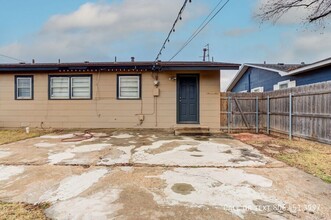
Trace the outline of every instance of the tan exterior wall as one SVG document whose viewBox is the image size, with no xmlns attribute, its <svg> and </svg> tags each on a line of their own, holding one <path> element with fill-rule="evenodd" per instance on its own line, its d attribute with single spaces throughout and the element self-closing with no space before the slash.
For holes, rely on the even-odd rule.
<svg viewBox="0 0 331 220">
<path fill-rule="evenodd" d="M 48 100 L 48 74 L 25 74 L 28 75 L 34 75 L 34 100 L 15 100 L 14 84 L 15 78 L 15 74 L 0 74 L 0 126 L 3 127 L 40 127 L 42 123 L 45 128 L 140 128 L 173 128 L 176 124 L 176 81 L 169 80 L 170 77 L 175 77 L 177 73 L 200 73 L 200 125 L 209 127 L 215 129 L 219 129 L 220 113 L 220 100 L 219 96 L 220 86 L 220 76 L 219 71 L 185 72 L 163 72 L 159 73 L 160 89 L 160 96 L 154 99 L 153 92 L 154 88 L 152 74 L 149 72 L 142 73 L 142 100 L 117 100 L 116 84 L 117 78 L 117 73 L 86 73 L 93 75 L 93 100 Z M 144 122 L 139 126 L 139 114 L 144 115 Z M 51 72 L 50 75 L 56 75 Z"/>
</svg>

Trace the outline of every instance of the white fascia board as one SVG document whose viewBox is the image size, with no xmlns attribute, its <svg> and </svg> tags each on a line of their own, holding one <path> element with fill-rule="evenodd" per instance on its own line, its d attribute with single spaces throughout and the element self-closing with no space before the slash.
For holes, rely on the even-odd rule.
<svg viewBox="0 0 331 220">
<path fill-rule="evenodd" d="M 282 76 L 284 76 L 288 75 L 288 72 L 283 71 L 270 68 L 263 67 L 250 64 L 245 64 L 243 65 L 247 65 L 247 66 L 256 68 L 270 71 L 278 73 Z"/>
<path fill-rule="evenodd" d="M 312 64 L 309 65 L 295 70 L 289 72 L 287 75 L 294 75 L 299 73 L 304 72 L 311 70 L 312 70 L 323 67 L 323 66 L 327 66 L 327 65 L 331 64 L 331 57 L 330 59 L 319 62 Z"/>
<path fill-rule="evenodd" d="M 233 88 L 240 79 L 245 72 L 246 72 L 248 68 L 244 63 L 239 70 L 232 81 L 226 89 L 225 91 L 229 92 L 229 91 L 233 89 Z"/>
</svg>

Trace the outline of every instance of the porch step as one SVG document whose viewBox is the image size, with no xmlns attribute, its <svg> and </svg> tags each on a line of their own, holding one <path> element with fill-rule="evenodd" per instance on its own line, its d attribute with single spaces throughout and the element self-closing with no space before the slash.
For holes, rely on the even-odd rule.
<svg viewBox="0 0 331 220">
<path fill-rule="evenodd" d="M 176 137 L 177 135 L 194 136 L 209 136 L 211 134 L 210 131 L 209 127 L 197 126 L 193 126 L 195 127 L 175 127 L 174 130 Z"/>
</svg>

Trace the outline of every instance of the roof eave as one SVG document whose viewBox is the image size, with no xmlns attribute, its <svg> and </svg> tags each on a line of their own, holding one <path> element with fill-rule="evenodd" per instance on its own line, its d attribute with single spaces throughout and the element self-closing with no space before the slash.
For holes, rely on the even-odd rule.
<svg viewBox="0 0 331 220">
<path fill-rule="evenodd" d="M 267 70 L 273 72 L 275 72 L 281 75 L 282 76 L 284 76 L 288 74 L 287 72 L 282 71 L 269 68 L 262 67 L 250 64 L 243 64 L 242 66 L 236 75 L 231 83 L 226 90 L 226 91 L 230 92 L 233 88 L 238 82 L 244 74 L 250 67 L 255 68 Z"/>
<path fill-rule="evenodd" d="M 299 74 L 305 72 L 306 72 L 317 69 L 327 66 L 331 64 L 331 57 L 330 59 L 315 63 L 311 64 L 306 66 L 289 72 L 287 75 L 294 75 Z"/>
</svg>

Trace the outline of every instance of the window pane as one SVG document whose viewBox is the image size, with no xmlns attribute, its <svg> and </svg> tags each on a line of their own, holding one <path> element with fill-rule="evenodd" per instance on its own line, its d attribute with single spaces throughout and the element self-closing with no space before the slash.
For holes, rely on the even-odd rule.
<svg viewBox="0 0 331 220">
<path fill-rule="evenodd" d="M 31 89 L 32 84 L 31 83 L 32 79 L 30 77 L 26 77 L 24 78 L 17 78 L 17 94 L 16 94 L 18 99 L 31 99 L 32 97 L 32 87 Z"/>
<path fill-rule="evenodd" d="M 69 97 L 69 77 L 52 77 L 50 83 L 51 90 L 50 92 L 51 98 L 55 98 L 68 99 Z"/>
<path fill-rule="evenodd" d="M 17 80 L 17 84 L 18 88 L 30 88 L 30 78 L 18 78 Z"/>
<path fill-rule="evenodd" d="M 18 88 L 18 98 L 28 98 L 32 97 L 30 95 L 30 89 L 28 88 Z"/>
<path fill-rule="evenodd" d="M 90 85 L 91 78 L 89 77 L 72 77 L 72 98 L 91 98 L 90 90 L 91 84 Z"/>
<path fill-rule="evenodd" d="M 138 76 L 120 76 L 119 79 L 119 98 L 140 98 L 140 92 L 139 83 L 140 77 Z"/>
<path fill-rule="evenodd" d="M 288 88 L 288 84 L 280 84 L 279 87 L 280 89 L 284 89 Z"/>
</svg>

